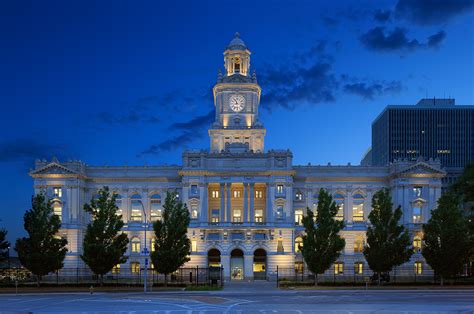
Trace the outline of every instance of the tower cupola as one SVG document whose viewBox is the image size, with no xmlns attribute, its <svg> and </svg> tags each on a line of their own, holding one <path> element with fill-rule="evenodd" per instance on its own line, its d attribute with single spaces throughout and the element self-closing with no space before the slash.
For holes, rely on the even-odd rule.
<svg viewBox="0 0 474 314">
<path fill-rule="evenodd" d="M 226 75 L 229 76 L 236 74 L 239 74 L 245 76 L 249 76 L 250 60 L 250 52 L 241 38 L 239 33 L 237 32 L 234 37 L 226 48 L 224 52 L 224 58 L 226 71 Z"/>
</svg>

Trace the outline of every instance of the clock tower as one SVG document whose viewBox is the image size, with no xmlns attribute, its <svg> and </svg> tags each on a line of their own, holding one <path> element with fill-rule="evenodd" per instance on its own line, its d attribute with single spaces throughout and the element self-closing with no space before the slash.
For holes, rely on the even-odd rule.
<svg viewBox="0 0 474 314">
<path fill-rule="evenodd" d="M 250 52 L 240 37 L 239 33 L 236 33 L 224 52 L 224 57 L 225 73 L 223 74 L 219 71 L 217 82 L 213 89 L 215 109 L 215 121 L 209 130 L 211 145 L 211 152 L 217 153 L 224 152 L 245 152 L 264 153 L 264 137 L 266 131 L 258 119 L 258 112 L 261 94 L 261 89 L 257 82 L 255 71 L 250 76 Z"/>
</svg>

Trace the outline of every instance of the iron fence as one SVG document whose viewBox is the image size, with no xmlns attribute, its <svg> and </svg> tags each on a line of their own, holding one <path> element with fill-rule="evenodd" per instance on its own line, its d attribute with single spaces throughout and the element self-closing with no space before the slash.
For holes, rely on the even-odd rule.
<svg viewBox="0 0 474 314">
<path fill-rule="evenodd" d="M 223 285 L 223 272 L 221 267 L 192 267 L 180 268 L 167 276 L 167 283 L 171 286 L 206 285 Z M 63 268 L 56 272 L 41 277 L 41 282 L 45 284 L 64 285 L 68 285 L 72 284 L 79 285 L 95 285 L 100 283 L 100 278 L 91 272 L 89 268 Z M 103 275 L 103 285 L 143 285 L 145 276 L 144 268 L 137 269 L 123 268 Z M 0 270 L 0 284 L 7 285 L 17 283 L 20 285 L 27 285 L 36 283 L 36 276 L 24 268 L 5 268 Z M 147 276 L 148 286 L 161 286 L 165 284 L 165 276 L 151 269 L 147 269 Z"/>
</svg>

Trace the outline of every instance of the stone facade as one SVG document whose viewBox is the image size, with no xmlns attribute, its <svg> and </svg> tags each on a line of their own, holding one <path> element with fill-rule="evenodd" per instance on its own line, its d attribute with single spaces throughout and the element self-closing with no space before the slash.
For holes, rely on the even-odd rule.
<svg viewBox="0 0 474 314">
<path fill-rule="evenodd" d="M 62 219 L 61 235 L 67 238 L 69 246 L 65 267 L 85 267 L 80 258 L 84 231 L 90 218 L 83 210 L 83 205 L 93 197 L 101 187 L 106 186 L 119 195 L 118 202 L 125 223 L 124 230 L 130 237 L 129 258 L 123 268 L 139 263 L 143 268 L 145 258 L 139 252 L 145 247 L 144 236 L 145 210 L 148 223 L 160 218 L 162 202 L 167 192 L 177 192 L 179 199 L 187 204 L 192 219 L 187 233 L 193 248 L 188 266 L 222 265 L 225 278 L 242 279 L 263 278 L 278 267 L 287 268 L 301 267 L 302 258 L 295 245 L 302 233 L 301 219 L 307 208 L 316 208 L 318 192 L 322 187 L 332 193 L 341 210 L 338 216 L 347 223 L 342 233 L 346 240 L 346 246 L 340 259 L 348 273 L 354 271 L 354 262 L 365 262 L 360 250 L 364 243 L 372 195 L 381 188 L 390 188 L 395 205 L 403 208 L 403 222 L 411 231 L 415 242 L 420 236 L 421 225 L 427 221 L 441 193 L 441 178 L 445 176 L 439 162 L 431 160 L 399 161 L 383 167 L 353 166 L 297 166 L 292 163 L 292 153 L 288 150 L 264 150 L 265 129 L 258 119 L 260 91 L 255 74 L 249 76 L 250 52 L 237 35 L 225 51 L 225 75 L 220 74 L 214 88 L 216 119 L 209 131 L 211 142 L 211 151 L 187 151 L 183 153 L 182 166 L 141 166 L 105 167 L 89 166 L 82 162 L 37 161 L 34 169 L 30 174 L 34 179 L 34 192 L 46 191 L 53 199 L 55 211 Z M 152 227 L 147 232 L 147 248 L 152 246 Z M 421 254 L 415 253 L 410 264 L 422 260 Z"/>
</svg>

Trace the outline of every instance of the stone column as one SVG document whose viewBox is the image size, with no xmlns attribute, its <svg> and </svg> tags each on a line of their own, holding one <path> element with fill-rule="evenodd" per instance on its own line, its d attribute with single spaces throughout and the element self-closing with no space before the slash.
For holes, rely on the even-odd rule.
<svg viewBox="0 0 474 314">
<path fill-rule="evenodd" d="M 345 207 L 344 212 L 345 219 L 348 223 L 352 223 L 353 221 L 353 202 L 352 193 L 353 193 L 352 189 L 348 189 L 346 190 Z M 347 207 L 346 205 L 347 203 Z"/>
<path fill-rule="evenodd" d="M 254 183 L 250 183 L 249 191 L 250 215 L 250 222 L 255 222 L 255 218 L 254 201 L 255 194 L 254 187 Z"/>
<path fill-rule="evenodd" d="M 274 220 L 274 215 L 272 206 L 273 196 L 273 195 L 270 184 L 268 183 L 266 187 L 266 205 L 265 216 L 264 218 L 266 222 L 272 223 Z"/>
<path fill-rule="evenodd" d="M 223 276 L 226 281 L 230 280 L 230 256 L 228 255 L 221 255 L 221 264 L 223 268 Z"/>
<path fill-rule="evenodd" d="M 253 280 L 253 255 L 245 254 L 244 255 L 244 279 L 247 280 Z"/>
<path fill-rule="evenodd" d="M 251 220 L 249 216 L 248 203 L 248 183 L 244 183 L 244 191 L 243 198 L 244 196 L 243 211 L 243 222 L 251 222 Z"/>
<path fill-rule="evenodd" d="M 410 196 L 409 192 L 410 192 L 409 188 L 406 187 L 408 186 L 403 185 L 403 193 L 404 197 L 403 198 L 402 208 L 403 216 L 402 221 L 406 224 L 411 222 L 412 213 L 412 209 L 410 205 Z"/>
<path fill-rule="evenodd" d="M 369 215 L 371 210 L 372 210 L 371 206 L 372 202 L 373 192 L 372 190 L 367 190 L 366 197 L 364 201 L 364 221 L 368 221 L 368 215 Z"/>
<path fill-rule="evenodd" d="M 226 196 L 227 206 L 226 210 L 227 216 L 226 221 L 231 222 L 232 220 L 232 216 L 231 199 L 231 183 L 227 183 L 226 188 Z"/>
<path fill-rule="evenodd" d="M 221 201 L 220 218 L 220 222 L 224 222 L 225 220 L 225 187 L 224 183 L 221 183 L 220 186 L 220 197 Z"/>
<path fill-rule="evenodd" d="M 207 184 L 204 184 L 200 189 L 200 208 L 198 220 L 201 222 L 207 223 L 208 221 L 208 199 L 207 201 L 208 193 L 208 188 Z"/>
</svg>

